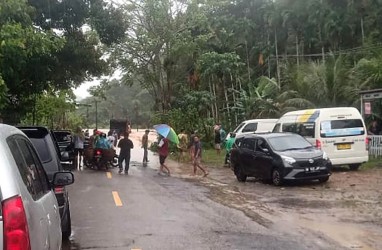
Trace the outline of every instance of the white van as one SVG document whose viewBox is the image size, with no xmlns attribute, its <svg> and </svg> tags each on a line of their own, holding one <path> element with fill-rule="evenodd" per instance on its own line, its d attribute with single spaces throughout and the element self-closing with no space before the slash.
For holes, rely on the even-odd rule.
<svg viewBox="0 0 382 250">
<path fill-rule="evenodd" d="M 273 129 L 278 119 L 254 119 L 250 120 L 247 120 L 238 125 L 233 132 L 234 134 L 235 132 L 236 136 L 242 134 L 255 133 L 272 132 Z M 229 138 L 229 134 L 228 132 L 227 139 Z"/>
<path fill-rule="evenodd" d="M 368 161 L 368 146 L 367 131 L 361 115 L 356 108 L 348 107 L 341 107 L 337 108 L 329 108 L 302 110 L 289 112 L 282 116 L 277 122 L 274 128 L 273 132 L 290 132 L 297 133 L 303 136 L 315 146 L 325 151 L 330 159 L 333 165 L 349 165 L 350 169 L 354 170 L 358 169 L 361 164 Z"/>
</svg>

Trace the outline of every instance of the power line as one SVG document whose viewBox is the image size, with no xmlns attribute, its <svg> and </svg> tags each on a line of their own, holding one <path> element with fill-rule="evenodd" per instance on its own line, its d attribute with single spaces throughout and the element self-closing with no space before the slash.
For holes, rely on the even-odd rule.
<svg viewBox="0 0 382 250">
<path fill-rule="evenodd" d="M 381 43 L 377 43 L 379 44 L 376 44 L 365 46 L 358 47 L 341 50 L 332 52 L 328 52 L 324 53 L 324 56 L 333 55 L 347 54 L 351 54 L 362 51 L 369 50 L 378 49 L 382 49 L 382 45 Z M 277 58 L 279 59 L 303 57 L 322 57 L 323 54 L 321 53 L 315 53 L 313 54 L 298 54 L 300 55 L 295 54 L 291 54 L 275 56 L 270 56 L 271 59 L 275 59 Z"/>
</svg>

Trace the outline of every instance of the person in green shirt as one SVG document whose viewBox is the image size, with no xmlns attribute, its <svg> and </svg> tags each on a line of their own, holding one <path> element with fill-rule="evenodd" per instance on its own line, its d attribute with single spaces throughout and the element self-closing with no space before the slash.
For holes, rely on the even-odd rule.
<svg viewBox="0 0 382 250">
<path fill-rule="evenodd" d="M 235 135 L 236 137 L 235 133 L 231 132 L 230 133 L 230 137 L 226 140 L 225 145 L 226 152 L 225 161 L 225 165 L 227 165 L 229 160 L 230 154 L 230 152 L 232 148 L 235 141 Z"/>
</svg>

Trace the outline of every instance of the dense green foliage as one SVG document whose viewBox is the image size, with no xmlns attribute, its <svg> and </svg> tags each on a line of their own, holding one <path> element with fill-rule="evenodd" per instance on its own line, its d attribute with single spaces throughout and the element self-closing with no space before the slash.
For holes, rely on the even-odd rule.
<svg viewBox="0 0 382 250">
<path fill-rule="evenodd" d="M 17 123 L 27 117 L 33 117 L 32 123 L 43 120 L 34 120 L 38 117 L 37 110 L 46 106 L 38 107 L 40 100 L 46 100 L 48 107 L 52 102 L 51 98 L 56 99 L 56 107 L 60 106 L 61 101 L 59 92 L 68 93 L 72 88 L 80 85 L 83 81 L 88 80 L 95 76 L 100 76 L 109 72 L 109 64 L 103 57 L 108 45 L 118 42 L 124 35 L 126 23 L 123 17 L 122 10 L 118 10 L 106 1 L 98 0 L 54 0 L 50 1 L 40 0 L 1 0 L 0 5 L 0 73 L 1 77 L 0 86 L 0 116 L 6 123 Z M 73 105 L 65 111 L 68 112 L 74 109 Z M 63 112 L 60 108 L 54 112 Z M 73 97 L 65 101 L 73 101 Z M 41 113 L 49 112 L 45 110 Z"/>
<path fill-rule="evenodd" d="M 168 0 L 129 0 L 125 5 L 128 14 L 127 18 L 130 25 L 126 31 L 129 35 L 117 48 L 115 56 L 124 70 L 124 81 L 127 85 L 133 81 L 139 81 L 142 87 L 147 89 L 154 99 L 158 113 L 154 121 L 167 121 L 179 129 L 180 127 L 200 129 L 212 122 L 220 121 L 228 128 L 232 128 L 244 119 L 260 117 L 278 117 L 287 111 L 304 108 L 342 106 L 352 106 L 359 107 L 359 90 L 381 87 L 381 49 L 382 29 L 380 25 L 382 9 L 382 0 L 335 0 L 236 0 L 188 0 L 184 1 Z M 198 113 L 195 122 L 181 117 L 185 107 Z M 198 110 L 195 106 L 195 98 L 203 92 L 209 101 L 201 104 L 203 111 Z"/>
<path fill-rule="evenodd" d="M 57 108 L 65 96 L 67 102 L 74 102 L 69 90 L 92 77 L 110 73 L 110 68 L 117 67 L 123 72 L 122 80 L 115 82 L 105 82 L 90 91 L 94 96 L 82 102 L 93 106 L 79 106 L 78 111 L 89 125 L 94 126 L 95 100 L 99 106 L 100 124 L 105 123 L 112 117 L 129 117 L 142 127 L 161 122 L 169 123 L 177 129 L 198 130 L 208 139 L 212 123 L 222 122 L 226 129 L 231 129 L 244 119 L 278 117 L 287 111 L 305 108 L 343 106 L 354 106 L 359 108 L 359 90 L 382 87 L 382 14 L 382 0 L 171 0 L 128 0 L 117 6 L 112 2 L 100 0 L 5 0 L 0 2 L 0 110 L 2 117 L 25 118 L 47 123 L 50 110 L 37 111 L 36 107 L 43 100 L 48 103 L 52 103 L 48 96 L 54 97 Z M 59 110 L 55 112 L 71 113 L 75 108 L 74 104 L 65 111 Z M 150 110 L 157 112 L 154 116 L 150 115 Z M 41 105 L 40 109 L 46 108 L 51 105 Z"/>
</svg>

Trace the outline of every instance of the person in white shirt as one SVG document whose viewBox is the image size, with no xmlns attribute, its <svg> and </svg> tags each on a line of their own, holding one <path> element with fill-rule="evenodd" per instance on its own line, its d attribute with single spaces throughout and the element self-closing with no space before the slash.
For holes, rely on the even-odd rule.
<svg viewBox="0 0 382 250">
<path fill-rule="evenodd" d="M 74 161 L 75 167 L 79 168 L 83 165 L 81 163 L 83 159 L 84 147 L 85 136 L 81 128 L 82 127 L 78 127 L 75 134 L 74 133 L 73 139 L 74 147 L 75 159 Z"/>
<path fill-rule="evenodd" d="M 114 150 L 115 144 L 115 136 L 114 136 L 112 131 L 110 131 L 109 130 L 107 139 L 111 146 L 111 148 L 113 148 Z"/>
</svg>

